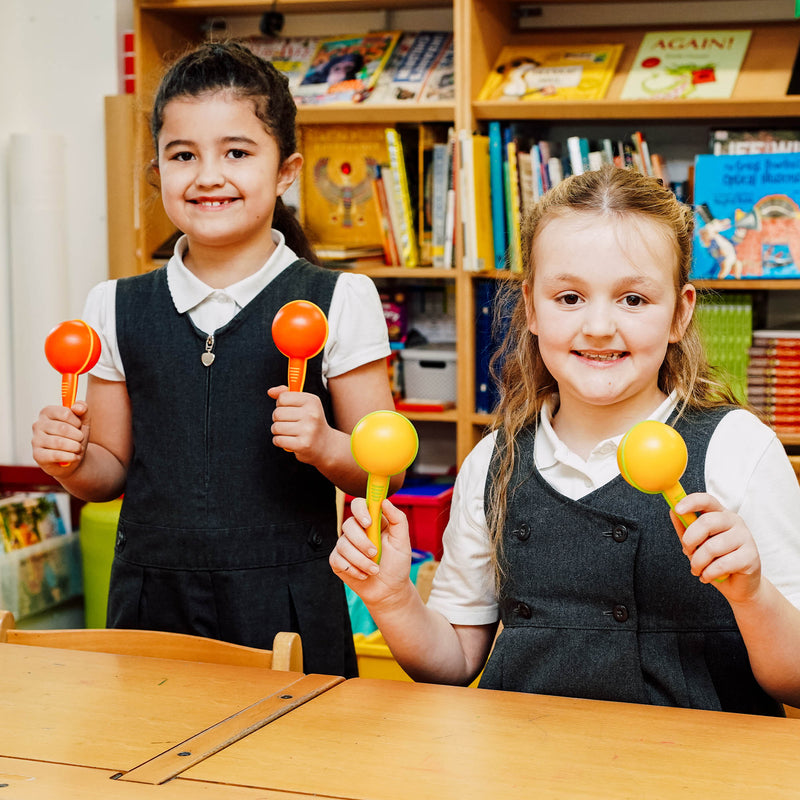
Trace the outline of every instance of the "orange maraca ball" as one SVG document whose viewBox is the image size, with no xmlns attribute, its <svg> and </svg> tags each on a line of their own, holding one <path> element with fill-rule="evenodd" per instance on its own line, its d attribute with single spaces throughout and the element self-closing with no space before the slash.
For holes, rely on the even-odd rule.
<svg viewBox="0 0 800 800">
<path fill-rule="evenodd" d="M 327 340 L 328 326 L 326 316 L 317 305 L 309 301 L 295 300 L 284 305 L 275 315 L 272 325 L 272 334 L 274 343 L 282 354 L 289 357 L 304 359 L 312 358 L 321 350 Z"/>
<path fill-rule="evenodd" d="M 640 491 L 653 494 L 666 491 L 677 484 L 687 466 L 688 456 L 686 445 L 680 434 L 672 427 L 664 423 L 653 420 L 645 420 L 631 427 L 620 442 L 617 452 L 617 460 L 620 471 L 625 480 Z"/>
<path fill-rule="evenodd" d="M 63 375 L 70 374 L 76 375 L 89 371 L 98 361 L 101 351 L 101 343 L 97 332 L 83 320 L 75 319 L 60 323 L 50 331 L 45 341 L 45 354 L 48 361 L 54 369 Z"/>
</svg>

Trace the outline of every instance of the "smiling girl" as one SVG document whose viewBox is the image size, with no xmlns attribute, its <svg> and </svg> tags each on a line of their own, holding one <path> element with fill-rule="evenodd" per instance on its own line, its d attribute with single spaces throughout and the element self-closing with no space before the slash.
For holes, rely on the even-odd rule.
<svg viewBox="0 0 800 800">
<path fill-rule="evenodd" d="M 800 700 L 800 488 L 779 439 L 720 384 L 706 362 L 693 318 L 696 290 L 689 282 L 693 213 L 655 180 L 631 171 L 611 167 L 567 179 L 545 195 L 527 216 L 522 232 L 524 271 L 502 358 L 502 394 L 492 432 L 468 455 L 457 478 L 442 559 L 426 606 L 408 580 L 410 549 L 406 517 L 386 500 L 381 566 L 370 561 L 373 549 L 363 530 L 370 520 L 363 501 L 350 504 L 354 513 L 329 560 L 334 571 L 361 596 L 401 666 L 418 681 L 468 684 L 483 668 L 481 687 L 610 700 L 776 715 Z M 629 486 L 619 473 L 615 450 L 629 427 L 646 418 L 674 425 L 686 441 L 690 460 L 681 482 L 690 494 L 676 505 L 676 512 L 701 514 L 686 530 L 659 495 L 646 495 Z"/>
<path fill-rule="evenodd" d="M 306 671 L 351 676 L 357 669 L 345 593 L 326 563 L 337 537 L 334 485 L 363 494 L 367 477 L 352 459 L 348 437 L 356 422 L 369 411 L 393 408 L 385 360 L 391 349 L 377 289 L 367 276 L 339 273 L 317 266 L 311 246 L 280 198 L 297 177 L 303 158 L 296 151 L 294 103 L 283 75 L 239 43 L 206 43 L 177 61 L 164 76 L 154 102 L 151 126 L 164 210 L 182 234 L 166 267 L 93 288 L 83 317 L 100 332 L 103 357 L 90 375 L 85 403 L 43 409 L 33 427 L 33 454 L 38 464 L 77 497 L 98 502 L 123 495 L 108 606 L 108 626 L 179 631 L 267 649 L 279 630 L 301 633 Z M 271 339 L 271 323 L 279 308 L 295 298 L 315 302 L 328 316 L 329 334 L 325 350 L 309 361 L 303 393 L 286 388 L 287 362 Z"/>
</svg>

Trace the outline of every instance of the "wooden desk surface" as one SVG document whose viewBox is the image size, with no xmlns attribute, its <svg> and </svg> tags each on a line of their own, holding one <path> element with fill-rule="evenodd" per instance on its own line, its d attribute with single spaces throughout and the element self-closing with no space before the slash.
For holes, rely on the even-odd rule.
<svg viewBox="0 0 800 800">
<path fill-rule="evenodd" d="M 182 778 L 371 800 L 459 800 L 572 798 L 727 798 L 798 798 L 800 794 L 800 720 L 759 717 L 366 679 L 355 679 L 343 683 L 183 773 Z"/>
<path fill-rule="evenodd" d="M 129 770 L 301 678 L 303 674 L 244 667 L 2 644 L 0 650 L 0 756 L 55 762 L 120 771 Z"/>
</svg>

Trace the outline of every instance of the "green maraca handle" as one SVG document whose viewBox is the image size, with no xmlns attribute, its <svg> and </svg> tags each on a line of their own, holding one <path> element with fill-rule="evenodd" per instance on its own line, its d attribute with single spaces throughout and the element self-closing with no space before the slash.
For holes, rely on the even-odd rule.
<svg viewBox="0 0 800 800">
<path fill-rule="evenodd" d="M 380 563 L 381 553 L 381 503 L 387 496 L 390 477 L 369 473 L 366 494 L 366 498 L 371 520 L 367 533 L 370 540 L 377 548 L 377 553 L 374 559 L 376 563 Z"/>
</svg>

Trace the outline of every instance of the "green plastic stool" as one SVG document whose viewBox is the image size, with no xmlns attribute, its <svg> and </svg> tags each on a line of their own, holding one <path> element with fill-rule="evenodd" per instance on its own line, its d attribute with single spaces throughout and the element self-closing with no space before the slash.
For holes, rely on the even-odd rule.
<svg viewBox="0 0 800 800">
<path fill-rule="evenodd" d="M 118 520 L 122 503 L 121 498 L 103 503 L 87 503 L 82 507 L 80 517 L 80 539 L 84 587 L 85 624 L 87 628 L 106 628 L 106 617 L 111 568 L 113 559 Z"/>
</svg>

